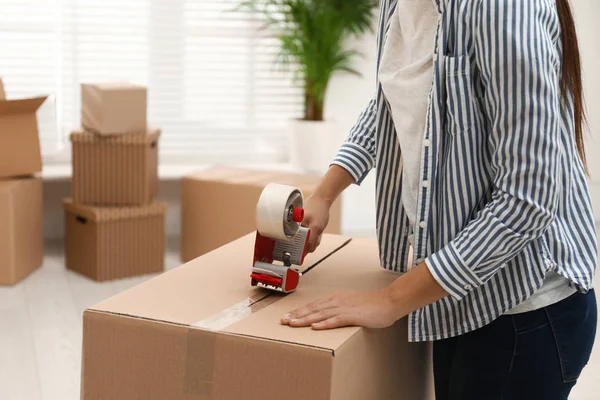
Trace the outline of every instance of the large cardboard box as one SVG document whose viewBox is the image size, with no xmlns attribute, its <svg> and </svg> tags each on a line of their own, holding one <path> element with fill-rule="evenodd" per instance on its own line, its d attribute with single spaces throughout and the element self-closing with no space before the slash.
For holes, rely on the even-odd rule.
<svg viewBox="0 0 600 400">
<path fill-rule="evenodd" d="M 81 122 L 83 127 L 101 134 L 110 135 L 137 132 L 145 132 L 147 128 L 147 88 L 129 83 L 111 82 L 109 83 L 87 83 L 81 84 Z"/>
<path fill-rule="evenodd" d="M 328 331 L 313 331 L 309 328 L 294 329 L 278 324 L 283 313 L 338 290 L 365 290 L 381 288 L 392 282 L 397 276 L 380 268 L 376 242 L 364 239 L 354 240 L 343 246 L 348 239 L 327 234 L 317 252 L 306 257 L 306 266 L 311 270 L 302 276 L 298 290 L 288 295 L 280 295 L 250 286 L 249 268 L 255 237 L 251 234 L 92 307 L 84 312 L 83 323 L 82 400 L 104 399 L 273 400 L 432 400 L 432 376 L 429 343 L 407 343 L 408 330 L 406 318 L 388 329 L 372 330 L 354 327 Z"/>
<path fill-rule="evenodd" d="M 138 207 L 95 207 L 74 203 L 68 198 L 63 201 L 65 211 L 65 251 L 66 267 L 98 281 L 103 281 L 164 271 L 165 243 L 165 222 L 166 204 L 156 202 L 149 205 Z"/>
<path fill-rule="evenodd" d="M 89 131 L 79 130 L 71 133 L 73 174 L 72 179 L 72 197 L 75 202 L 80 203 L 97 205 L 126 206 L 141 205 L 150 203 L 158 192 L 158 143 L 160 135 L 160 129 L 151 129 L 146 132 L 107 137 L 98 135 Z"/>
<path fill-rule="evenodd" d="M 36 111 L 46 99 L 46 97 L 10 100 L 4 99 L 0 96 L 0 178 L 23 176 L 41 172 L 42 166 Z"/>
<path fill-rule="evenodd" d="M 42 265 L 44 252 L 43 235 L 43 195 L 42 183 L 40 178 L 28 178 L 9 180 L 0 180 L 0 285 L 11 285 L 18 282 Z"/>
<path fill-rule="evenodd" d="M 320 176 L 271 171 L 264 171 L 218 166 L 207 170 L 197 172 L 184 177 L 181 183 L 181 261 L 188 261 L 215 249 L 256 229 L 255 208 L 262 191 L 267 184 L 272 182 L 300 187 L 306 199 L 313 193 L 320 181 Z M 327 233 L 340 233 L 341 217 L 341 199 L 337 200 L 332 207 Z"/>
</svg>

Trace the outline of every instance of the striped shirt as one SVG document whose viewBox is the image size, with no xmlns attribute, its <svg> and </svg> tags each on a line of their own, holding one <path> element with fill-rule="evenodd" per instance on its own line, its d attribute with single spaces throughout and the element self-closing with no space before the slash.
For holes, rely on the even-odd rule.
<svg viewBox="0 0 600 400">
<path fill-rule="evenodd" d="M 583 165 L 578 155 L 574 137 L 573 98 L 562 104 L 559 86 L 562 54 L 560 25 L 554 0 L 433 0 L 440 14 L 434 49 L 434 75 L 429 97 L 420 168 L 421 188 L 417 203 L 418 221 L 412 233 L 401 201 L 402 185 L 401 151 L 388 105 L 378 80 L 376 97 L 368 103 L 333 162 L 350 172 L 358 184 L 376 164 L 377 229 L 382 267 L 403 273 L 424 260 L 434 278 L 451 295 L 409 315 L 409 338 L 413 341 L 438 340 L 462 334 L 482 327 L 531 296 L 542 285 L 546 273 L 552 270 L 565 277 L 580 291 L 585 293 L 592 288 L 597 257 L 597 248 L 592 208 Z M 397 0 L 382 0 L 378 31 L 378 55 L 380 59 Z M 409 261 L 408 235 L 414 234 L 413 259 Z"/>
</svg>

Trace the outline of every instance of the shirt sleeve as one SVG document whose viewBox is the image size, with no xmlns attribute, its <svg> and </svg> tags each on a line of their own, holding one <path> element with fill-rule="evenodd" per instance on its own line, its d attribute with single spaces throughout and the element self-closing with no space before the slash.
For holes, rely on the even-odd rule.
<svg viewBox="0 0 600 400">
<path fill-rule="evenodd" d="M 529 244 L 542 236 L 556 217 L 561 186 L 560 176 L 561 160 L 559 68 L 560 57 L 556 43 L 560 36 L 558 17 L 552 2 L 513 0 L 480 0 L 473 17 L 475 57 L 485 88 L 484 101 L 490 126 L 488 146 L 492 160 L 493 188 L 492 199 L 480 213 L 447 245 L 426 259 L 426 264 L 434 277 L 455 299 L 461 299 L 478 286 L 482 285 Z"/>
<path fill-rule="evenodd" d="M 353 177 L 356 183 L 360 184 L 375 165 L 376 155 L 375 141 L 377 110 L 376 99 L 371 99 L 364 111 L 360 115 L 357 122 L 350 131 L 349 135 L 339 150 L 331 164 L 340 166 L 347 170 Z"/>
</svg>

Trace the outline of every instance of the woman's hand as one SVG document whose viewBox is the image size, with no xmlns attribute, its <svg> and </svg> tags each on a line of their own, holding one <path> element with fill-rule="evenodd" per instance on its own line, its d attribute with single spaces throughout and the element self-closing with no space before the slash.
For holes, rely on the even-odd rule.
<svg viewBox="0 0 600 400">
<path fill-rule="evenodd" d="M 390 293 L 390 288 L 380 290 L 364 292 L 344 292 L 336 293 L 326 298 L 315 301 L 282 317 L 281 323 L 294 327 L 303 327 L 310 326 L 316 330 L 332 329 L 347 326 L 360 326 L 368 328 L 384 328 L 392 325 L 399 319 L 396 315 Z"/>
<path fill-rule="evenodd" d="M 304 204 L 304 219 L 302 225 L 310 229 L 310 235 L 307 252 L 314 252 L 317 247 L 319 246 L 323 232 L 328 225 L 330 214 L 330 210 L 332 203 L 319 195 L 316 194 L 309 197 Z"/>
<path fill-rule="evenodd" d="M 319 246 L 323 232 L 328 225 L 331 205 L 343 191 L 347 187 L 354 182 L 354 179 L 348 171 L 337 165 L 332 165 L 327 172 L 314 192 L 314 194 L 307 199 L 304 205 L 305 214 L 303 225 L 311 230 L 307 251 L 312 252 Z"/>
<path fill-rule="evenodd" d="M 326 298 L 318 300 L 281 317 L 281 323 L 294 327 L 312 326 L 315 330 L 331 329 L 346 326 L 360 326 L 368 328 L 384 328 L 392 325 L 393 323 L 411 312 L 444 298 L 449 294 L 434 278 L 424 261 L 418 266 L 398 278 L 389 286 L 384 289 L 372 291 L 345 293 L 347 292 L 336 293 Z"/>
</svg>

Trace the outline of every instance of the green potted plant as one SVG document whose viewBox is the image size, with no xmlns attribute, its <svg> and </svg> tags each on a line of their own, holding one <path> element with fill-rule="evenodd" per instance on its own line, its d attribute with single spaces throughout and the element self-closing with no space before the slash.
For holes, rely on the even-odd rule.
<svg viewBox="0 0 600 400">
<path fill-rule="evenodd" d="M 370 29 L 377 5 L 377 1 L 371 0 L 241 0 L 240 8 L 255 12 L 279 41 L 281 49 L 277 61 L 281 66 L 294 72 L 295 81 L 304 89 L 304 118 L 290 122 L 290 156 L 292 164 L 298 169 L 310 171 L 323 171 L 328 165 L 335 151 L 336 139 L 335 122 L 324 120 L 324 103 L 330 80 L 336 73 L 343 72 L 360 75 L 352 66 L 353 60 L 358 54 L 356 50 L 348 48 L 346 39 L 353 36 L 358 37 Z"/>
</svg>

